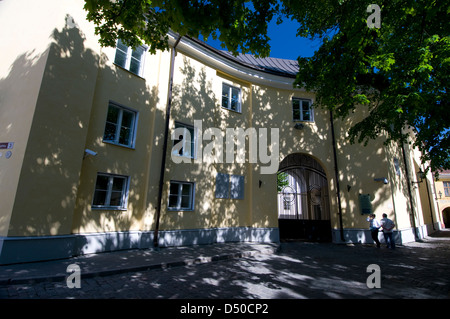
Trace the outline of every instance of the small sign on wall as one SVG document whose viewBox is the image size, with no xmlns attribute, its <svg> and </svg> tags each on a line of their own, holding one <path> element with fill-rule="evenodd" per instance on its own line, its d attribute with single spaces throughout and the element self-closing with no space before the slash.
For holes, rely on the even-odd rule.
<svg viewBox="0 0 450 319">
<path fill-rule="evenodd" d="M 11 158 L 12 154 L 12 151 L 11 151 L 14 147 L 14 142 L 0 142 L 0 151 L 5 150 L 7 150 L 5 154 L 4 153 L 4 158 L 8 159 Z M 1 151 L 0 153 L 0 157 L 3 157 L 3 153 Z"/>
<path fill-rule="evenodd" d="M 371 214 L 372 212 L 372 206 L 370 196 L 370 194 L 359 194 L 359 200 L 361 212 L 362 215 L 367 214 Z"/>
<path fill-rule="evenodd" d="M 14 145 L 14 142 L 0 142 L 0 150 L 5 149 L 13 149 Z"/>
</svg>

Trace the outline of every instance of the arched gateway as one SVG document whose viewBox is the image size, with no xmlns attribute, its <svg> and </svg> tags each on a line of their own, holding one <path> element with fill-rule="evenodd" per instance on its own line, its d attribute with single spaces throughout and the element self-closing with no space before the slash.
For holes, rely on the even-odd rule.
<svg viewBox="0 0 450 319">
<path fill-rule="evenodd" d="M 448 207 L 442 210 L 443 221 L 445 226 L 444 227 L 446 228 L 450 228 L 450 207 Z"/>
<path fill-rule="evenodd" d="M 328 183 L 325 171 L 317 161 L 311 156 L 302 154 L 290 154 L 280 164 L 278 174 L 278 216 L 280 236 L 281 241 L 290 239 L 317 241 L 324 242 L 331 241 L 330 202 L 329 203 Z"/>
</svg>

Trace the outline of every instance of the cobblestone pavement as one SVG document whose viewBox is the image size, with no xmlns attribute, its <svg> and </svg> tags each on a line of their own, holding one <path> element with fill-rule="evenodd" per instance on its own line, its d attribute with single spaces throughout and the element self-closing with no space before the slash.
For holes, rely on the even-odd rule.
<svg viewBox="0 0 450 319">
<path fill-rule="evenodd" d="M 194 265 L 127 273 L 89 278 L 81 278 L 81 288 L 68 288 L 66 282 L 45 282 L 10 285 L 0 285 L 0 299 L 102 299 L 111 298 L 140 299 L 144 298 L 161 299 L 292 299 L 387 298 L 441 299 L 450 297 L 450 241 L 449 232 L 440 232 L 436 237 L 428 237 L 423 241 L 403 245 L 392 251 L 383 247 L 378 249 L 369 245 L 342 245 L 298 242 L 282 243 L 280 249 L 277 253 L 230 260 L 226 260 Z M 366 268 L 373 263 L 380 267 L 380 288 L 368 288 L 367 283 L 368 277 L 375 275 Z"/>
</svg>

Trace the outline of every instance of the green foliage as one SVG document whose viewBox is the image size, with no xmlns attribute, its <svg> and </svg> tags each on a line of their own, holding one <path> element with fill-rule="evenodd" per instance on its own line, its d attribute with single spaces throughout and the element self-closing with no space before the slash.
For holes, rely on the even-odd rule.
<svg viewBox="0 0 450 319">
<path fill-rule="evenodd" d="M 424 161 L 433 170 L 440 168 L 450 168 L 450 102 L 448 96 L 450 76 L 450 0 L 322 0 L 149 0 L 84 0 L 88 20 L 94 22 L 102 45 L 114 46 L 118 37 L 132 47 L 145 42 L 152 51 L 168 49 L 168 34 L 169 29 L 181 35 L 219 39 L 227 49 L 235 54 L 248 52 L 264 57 L 270 54 L 269 38 L 267 34 L 268 23 L 276 16 L 279 24 L 284 18 L 299 21 L 298 36 L 322 40 L 322 44 L 313 57 L 299 59 L 300 68 L 295 85 L 316 92 L 316 105 L 332 110 L 339 117 L 344 118 L 351 115 L 357 106 L 366 108 L 369 116 L 349 129 L 350 142 L 364 142 L 382 136 L 394 141 L 405 142 L 407 129 L 412 127 L 415 132 L 414 144 L 422 151 Z M 366 22 L 370 14 L 366 7 L 375 2 L 381 7 L 381 28 L 369 28 Z"/>
<path fill-rule="evenodd" d="M 211 36 L 215 39 L 219 39 L 226 47 L 230 51 L 234 53 L 240 52 L 244 53 L 249 52 L 259 56 L 268 56 L 270 52 L 269 39 L 267 35 L 267 26 L 279 8 L 276 0 L 256 0 L 252 1 L 242 0 L 136 0 L 85 0 L 85 9 L 88 13 L 86 18 L 96 24 L 96 32 L 100 37 L 100 43 L 104 46 L 114 46 L 118 37 L 127 44 L 134 47 L 144 42 L 149 46 L 151 52 L 168 49 L 168 40 L 167 33 L 171 30 L 182 36 L 187 35 L 197 38 L 201 35 L 206 38 Z"/>
<path fill-rule="evenodd" d="M 284 172 L 281 172 L 277 174 L 277 191 L 280 192 L 284 189 L 283 188 L 289 185 L 288 176 L 288 174 Z"/>
<path fill-rule="evenodd" d="M 444 167 L 449 168 L 450 148 L 450 104 L 448 93 L 450 82 L 450 25 L 448 21 L 449 1 L 409 0 L 372 1 L 351 0 L 338 3 L 334 1 L 283 1 L 286 14 L 292 14 L 300 23 L 299 34 L 309 37 L 322 37 L 325 41 L 312 58 L 299 58 L 300 69 L 295 83 L 317 93 L 317 104 L 332 110 L 341 118 L 348 116 L 357 106 L 363 105 L 368 111 L 370 115 L 349 129 L 349 135 L 352 142 L 364 142 L 382 136 L 387 136 L 387 141 L 406 141 L 407 129 L 411 128 L 415 133 L 414 145 L 422 151 L 422 160 L 432 171 Z M 381 9 L 381 28 L 367 28 L 366 19 L 370 14 L 365 10 L 370 3 L 377 3 Z"/>
</svg>

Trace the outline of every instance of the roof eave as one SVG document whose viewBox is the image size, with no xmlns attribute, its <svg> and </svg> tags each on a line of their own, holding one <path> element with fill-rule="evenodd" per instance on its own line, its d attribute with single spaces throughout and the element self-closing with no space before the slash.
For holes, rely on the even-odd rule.
<svg viewBox="0 0 450 319">
<path fill-rule="evenodd" d="M 277 74 L 246 64 L 227 54 L 210 46 L 199 40 L 188 36 L 183 36 L 177 46 L 177 51 L 181 52 L 224 73 L 250 83 L 274 87 L 274 88 L 291 90 L 304 91 L 303 88 L 294 87 L 295 76 L 289 76 Z M 172 47 L 180 36 L 170 30 L 169 35 L 169 45 Z"/>
</svg>

